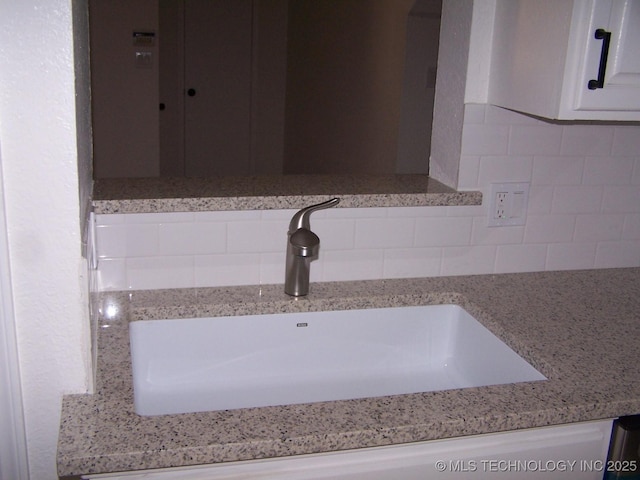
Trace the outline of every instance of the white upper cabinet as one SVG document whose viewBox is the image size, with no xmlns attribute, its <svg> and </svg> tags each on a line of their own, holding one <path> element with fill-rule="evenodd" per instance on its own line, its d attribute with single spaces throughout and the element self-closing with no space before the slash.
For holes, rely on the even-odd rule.
<svg viewBox="0 0 640 480">
<path fill-rule="evenodd" d="M 493 40 L 488 103 L 539 116 L 557 119 L 640 120 L 640 0 L 497 0 Z"/>
</svg>

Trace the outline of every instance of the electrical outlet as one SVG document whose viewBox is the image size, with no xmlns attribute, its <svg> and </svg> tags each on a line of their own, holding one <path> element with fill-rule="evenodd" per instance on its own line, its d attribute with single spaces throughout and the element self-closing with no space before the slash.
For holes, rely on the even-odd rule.
<svg viewBox="0 0 640 480">
<path fill-rule="evenodd" d="M 529 187 L 529 183 L 503 183 L 501 184 L 491 184 L 491 190 L 489 196 L 489 203 L 488 226 L 516 226 L 525 224 L 528 199 Z"/>
<path fill-rule="evenodd" d="M 502 219 L 506 218 L 506 213 L 508 197 L 509 193 L 507 192 L 502 191 L 496 192 L 495 201 L 495 207 L 493 211 L 493 219 Z"/>
</svg>

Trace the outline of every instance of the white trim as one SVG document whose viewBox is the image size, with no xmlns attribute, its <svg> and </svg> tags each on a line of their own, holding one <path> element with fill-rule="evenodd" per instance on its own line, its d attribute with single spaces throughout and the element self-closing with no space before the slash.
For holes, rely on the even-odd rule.
<svg viewBox="0 0 640 480">
<path fill-rule="evenodd" d="M 26 434 L 25 430 L 19 367 L 19 361 L 16 337 L 12 292 L 4 197 L 3 181 L 0 156 L 0 433 L 0 479 L 25 480 L 29 479 L 28 468 Z"/>
</svg>

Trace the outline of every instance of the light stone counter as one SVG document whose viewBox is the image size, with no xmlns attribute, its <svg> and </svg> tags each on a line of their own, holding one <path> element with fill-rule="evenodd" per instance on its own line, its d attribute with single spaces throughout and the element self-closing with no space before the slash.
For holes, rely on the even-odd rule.
<svg viewBox="0 0 640 480">
<path fill-rule="evenodd" d="M 64 396 L 58 453 L 58 471 L 61 476 L 202 464 L 376 446 L 616 417 L 640 412 L 640 268 L 619 269 L 328 283 L 313 283 L 310 297 L 296 300 L 284 295 L 281 285 L 180 290 L 116 292 L 102 294 L 96 303 L 103 313 L 99 335 L 97 393 L 90 395 Z M 445 303 L 459 303 L 549 379 L 544 381 L 364 399 L 190 414 L 141 417 L 133 413 L 133 406 L 127 322 L 142 319 L 377 307 Z"/>
<path fill-rule="evenodd" d="M 460 192 L 450 188 L 424 175 L 375 175 L 365 176 L 343 175 L 286 175 L 274 176 L 200 178 L 153 178 L 101 179 L 96 181 L 94 187 L 93 210 L 98 214 L 128 213 L 187 212 L 221 210 L 297 209 L 335 197 L 341 197 L 340 208 L 418 206 L 481 205 L 482 194 L 476 191 Z"/>
</svg>

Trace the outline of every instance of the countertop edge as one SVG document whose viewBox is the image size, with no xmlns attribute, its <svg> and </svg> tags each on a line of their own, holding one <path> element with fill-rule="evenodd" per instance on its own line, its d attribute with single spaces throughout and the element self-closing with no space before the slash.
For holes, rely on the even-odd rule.
<svg viewBox="0 0 640 480">
<path fill-rule="evenodd" d="M 482 204 L 482 193 L 474 191 L 469 192 L 409 194 L 391 194 L 317 195 L 217 197 L 175 198 L 93 200 L 92 204 L 95 214 L 159 213 L 181 212 L 220 211 L 253 210 L 292 209 L 302 208 L 311 204 L 323 202 L 328 198 L 336 196 L 341 199 L 340 208 L 408 207 L 427 206 L 476 206 Z"/>
<path fill-rule="evenodd" d="M 373 175 L 365 176 L 343 175 L 284 175 L 273 176 L 198 178 L 162 177 L 115 179 L 99 179 L 95 181 L 92 204 L 95 214 L 188 212 L 209 211 L 290 209 L 297 209 L 335 197 L 341 198 L 340 208 L 398 207 L 419 206 L 446 206 L 481 205 L 482 193 L 478 191 L 455 190 L 425 175 Z"/>
</svg>

